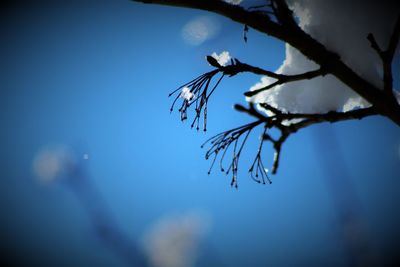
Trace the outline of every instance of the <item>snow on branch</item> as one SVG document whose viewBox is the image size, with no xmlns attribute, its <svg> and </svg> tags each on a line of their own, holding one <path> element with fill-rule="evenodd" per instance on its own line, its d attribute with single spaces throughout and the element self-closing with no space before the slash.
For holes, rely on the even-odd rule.
<svg viewBox="0 0 400 267">
<path fill-rule="evenodd" d="M 132 0 L 138 2 L 192 8 L 216 13 L 244 25 L 244 40 L 247 41 L 247 30 L 251 28 L 280 40 L 286 44 L 287 57 L 283 65 L 275 72 L 241 62 L 237 59 L 231 59 L 228 65 L 223 64 L 212 56 L 206 56 L 207 61 L 215 69 L 203 74 L 181 86 L 169 95 L 176 95 L 171 107 L 172 112 L 177 101 L 182 100 L 179 110 L 182 121 L 188 118 L 188 108 L 194 107 L 195 117 L 191 125 L 199 130 L 201 117 L 203 117 L 203 129 L 206 130 L 208 101 L 224 77 L 231 77 L 243 72 L 247 72 L 263 76 L 264 82 L 255 89 L 244 93 L 248 97 L 257 96 L 257 109 L 254 103 L 249 102 L 249 107 L 235 104 L 235 109 L 256 118 L 254 122 L 223 132 L 212 137 L 201 146 L 210 146 L 206 154 L 206 159 L 213 157 L 209 173 L 220 155 L 220 170 L 232 175 L 231 185 L 237 188 L 237 174 L 240 156 L 250 134 L 259 126 L 264 126 L 258 150 L 249 171 L 255 181 L 261 183 L 271 182 L 261 157 L 264 142 L 270 142 L 275 150 L 271 173 L 275 174 L 278 170 L 282 146 L 289 136 L 299 130 L 318 123 L 360 119 L 374 115 L 384 116 L 400 127 L 400 106 L 393 87 L 392 63 L 400 37 L 400 14 L 395 22 L 391 34 L 384 31 L 392 23 L 390 19 L 368 23 L 364 20 L 372 21 L 371 16 L 376 13 L 378 5 L 360 4 L 369 7 L 364 10 L 354 9 L 351 3 L 335 5 L 336 1 L 320 1 L 298 2 L 290 0 L 268 0 L 265 5 L 246 8 L 242 6 L 229 3 L 233 1 L 197 0 Z M 374 32 L 375 36 L 371 33 L 367 37 L 373 50 L 378 54 L 383 64 L 383 91 L 379 74 L 376 68 L 376 59 L 369 56 L 374 54 L 365 40 L 365 34 L 369 32 Z M 307 110 L 295 104 L 292 110 L 286 108 L 282 101 L 277 101 L 277 96 L 293 105 L 289 100 L 302 101 L 302 107 L 314 107 Z M 228 150 L 233 153 L 226 171 L 223 163 Z M 308 90 L 304 95 L 304 88 L 308 85 L 320 88 L 318 93 Z M 281 133 L 277 139 L 270 136 L 270 129 L 276 129 Z M 290 97 L 281 90 L 284 86 L 290 92 L 297 92 L 296 96 Z M 384 42 L 385 36 L 390 38 L 385 50 L 378 43 Z M 353 10 L 357 10 L 364 18 L 355 20 Z M 343 30 L 349 21 L 360 24 Z M 324 108 L 316 108 L 310 100 L 316 100 Z M 295 81 L 304 86 L 302 89 L 292 86 Z M 388 10 L 381 6 L 380 13 L 386 15 Z M 338 7 L 339 13 L 332 12 L 331 7 Z M 294 56 L 298 60 L 297 65 L 293 64 Z M 350 110 L 343 113 L 337 110 Z M 365 30 L 366 25 L 373 28 Z M 214 83 L 215 76 L 219 76 Z M 374 23 L 379 25 L 374 28 Z"/>
<path fill-rule="evenodd" d="M 248 109 L 241 105 L 235 105 L 236 110 L 255 117 L 257 121 L 218 134 L 207 140 L 202 146 L 210 145 L 205 155 L 206 159 L 212 158 L 212 162 L 208 173 L 210 173 L 219 155 L 219 169 L 227 174 L 232 173 L 231 186 L 238 188 L 238 182 L 237 174 L 240 156 L 251 132 L 260 125 L 264 125 L 264 128 L 258 150 L 249 172 L 253 180 L 259 183 L 272 183 L 262 160 L 261 154 L 264 142 L 271 142 L 274 150 L 274 159 L 272 164 L 271 173 L 276 175 L 279 165 L 282 146 L 289 136 L 301 129 L 317 123 L 327 122 L 331 123 L 346 120 L 361 119 L 365 117 L 379 114 L 374 107 L 364 108 L 346 112 L 339 112 L 333 111 L 325 113 L 295 113 L 285 112 L 266 103 L 258 104 L 259 108 L 274 115 L 267 116 L 256 109 L 254 103 L 249 103 Z M 311 79 L 316 77 L 325 75 L 327 73 L 323 68 L 295 75 L 288 75 L 280 74 L 249 65 L 241 62 L 237 59 L 231 59 L 229 65 L 223 66 L 213 56 L 206 56 L 208 63 L 216 69 L 201 75 L 171 92 L 169 96 L 176 95 L 170 110 L 172 112 L 177 101 L 181 98 L 182 102 L 179 110 L 182 121 L 187 119 L 188 108 L 194 105 L 195 117 L 192 122 L 191 126 L 199 130 L 200 120 L 203 113 L 203 128 L 206 132 L 207 118 L 207 106 L 210 97 L 225 76 L 233 76 L 243 72 L 248 72 L 273 78 L 277 81 L 263 88 L 245 93 L 246 97 L 255 95 L 274 86 L 295 81 Z M 267 132 L 273 128 L 280 130 L 280 137 L 275 139 Z M 227 168 L 224 168 L 224 160 L 229 149 L 233 153 Z M 222 74 L 213 85 L 212 79 L 219 74 Z"/>
<path fill-rule="evenodd" d="M 384 92 L 353 69 L 334 51 L 329 49 L 322 43 L 293 23 L 295 19 L 285 0 L 272 0 L 268 2 L 272 4 L 274 16 L 278 21 L 272 19 L 270 13 L 249 10 L 239 5 L 233 5 L 223 1 L 207 0 L 197 1 L 199 0 L 135 0 L 133 1 L 151 4 L 157 4 L 190 8 L 208 11 L 219 14 L 256 30 L 267 35 L 274 37 L 290 45 L 298 50 L 306 57 L 320 66 L 369 103 L 376 108 L 381 115 L 386 117 L 396 124 L 400 126 L 400 107 L 395 97 Z M 397 40 L 398 33 L 392 39 Z M 398 42 L 396 41 L 393 46 Z"/>
<path fill-rule="evenodd" d="M 195 106 L 195 117 L 191 125 L 192 129 L 196 124 L 196 129 L 199 130 L 200 128 L 200 119 L 203 112 L 203 130 L 206 131 L 207 127 L 207 109 L 208 101 L 210 97 L 224 76 L 224 74 L 220 77 L 216 84 L 210 89 L 210 85 L 211 81 L 215 75 L 219 73 L 218 69 L 206 73 L 181 86 L 169 94 L 169 97 L 175 94 L 181 90 L 180 94 L 177 94 L 171 106 L 170 111 L 172 112 L 176 103 L 178 99 L 183 99 L 179 111 L 181 115 L 181 120 L 183 121 L 187 119 L 187 109 L 193 105 Z"/>
<path fill-rule="evenodd" d="M 243 72 L 248 72 L 260 75 L 264 75 L 278 80 L 274 83 L 261 89 L 245 93 L 246 96 L 251 96 L 279 84 L 306 79 L 311 79 L 318 76 L 324 75 L 327 73 L 322 69 L 320 69 L 296 75 L 286 75 L 280 74 L 247 64 L 241 62 L 236 58 L 230 60 L 230 64 L 225 66 L 220 64 L 216 58 L 212 56 L 207 56 L 206 58 L 209 64 L 216 69 L 201 75 L 181 86 L 169 94 L 169 97 L 176 95 L 170 109 L 171 113 L 173 111 L 177 101 L 181 98 L 182 102 L 178 111 L 180 112 L 182 122 L 188 118 L 187 112 L 189 107 L 194 106 L 195 113 L 195 117 L 191 125 L 192 129 L 195 125 L 198 131 L 200 128 L 200 120 L 203 113 L 203 130 L 206 131 L 207 119 L 207 107 L 210 96 L 211 96 L 220 83 L 224 76 L 229 76 L 231 77 Z M 222 74 L 215 84 L 211 85 L 211 81 L 218 73 Z"/>
</svg>

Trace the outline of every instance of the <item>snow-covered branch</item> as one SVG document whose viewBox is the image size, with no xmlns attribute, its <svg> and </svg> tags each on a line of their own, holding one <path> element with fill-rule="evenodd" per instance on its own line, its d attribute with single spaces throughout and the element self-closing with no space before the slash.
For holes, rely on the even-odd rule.
<svg viewBox="0 0 400 267">
<path fill-rule="evenodd" d="M 151 4 L 157 4 L 190 8 L 208 11 L 219 14 L 256 30 L 262 33 L 272 36 L 289 44 L 297 49 L 305 56 L 323 68 L 326 72 L 330 73 L 376 108 L 378 113 L 388 118 L 398 125 L 400 125 L 400 107 L 393 94 L 388 95 L 370 82 L 361 76 L 344 62 L 338 54 L 328 49 L 321 43 L 299 27 L 293 25 L 294 18 L 291 11 L 284 0 L 275 0 L 271 1 L 276 18 L 278 18 L 278 22 L 273 21 L 268 13 L 248 10 L 238 5 L 233 5 L 224 1 L 206 0 L 199 1 L 195 0 L 133 0 L 136 2 L 141 2 Z M 398 39 L 396 33 L 394 39 Z"/>
<path fill-rule="evenodd" d="M 208 101 L 224 77 L 231 77 L 243 72 L 247 72 L 263 76 L 261 83 L 251 88 L 245 95 L 250 103 L 248 108 L 236 104 L 235 109 L 256 118 L 256 121 L 221 133 L 209 139 L 206 143 L 211 145 L 206 154 L 206 158 L 214 156 L 211 168 L 220 154 L 220 169 L 226 171 L 222 166 L 227 150 L 232 149 L 234 154 L 226 172 L 232 172 L 232 186 L 237 186 L 237 170 L 241 153 L 251 132 L 258 126 L 264 126 L 258 151 L 249 171 L 256 182 L 270 181 L 261 158 L 262 142 L 271 142 L 275 151 L 275 155 L 272 167 L 272 175 L 277 172 L 282 146 L 289 136 L 299 130 L 318 123 L 360 119 L 374 115 L 384 116 L 400 127 L 400 109 L 398 92 L 394 92 L 392 66 L 400 36 L 400 17 L 399 13 L 396 21 L 387 18 L 387 10 L 394 17 L 390 9 L 384 8 L 377 3 L 369 5 L 367 9 L 361 10 L 341 6 L 345 3 L 329 2 L 333 6 L 325 7 L 328 3 L 315 0 L 302 2 L 287 0 L 268 0 L 265 5 L 246 8 L 240 5 L 241 1 L 203 0 L 132 0 L 138 2 L 192 8 L 216 13 L 244 25 L 244 41 L 249 27 L 261 33 L 279 39 L 286 44 L 286 60 L 276 72 L 243 63 L 237 59 L 231 59 L 230 64 L 226 65 L 219 62 L 218 58 L 206 56 L 208 63 L 216 69 L 199 76 L 171 93 L 170 96 L 176 94 L 170 111 L 179 99 L 183 101 L 179 110 L 182 120 L 186 120 L 188 108 L 194 106 L 195 116 L 191 126 L 199 129 L 200 118 L 203 114 L 203 127 L 206 131 L 207 111 Z M 369 22 L 371 14 L 375 14 L 376 7 L 381 7 L 380 13 L 385 16 L 384 23 L 375 28 L 363 20 L 345 30 L 347 23 L 353 23 L 355 15 L 348 10 L 358 10 Z M 268 131 L 273 128 L 281 132 L 279 138 L 273 138 Z M 342 14 L 333 12 L 330 8 L 335 5 L 341 7 Z M 312 84 L 320 93 L 303 88 L 308 84 Z M 306 13 L 312 9 L 314 13 L 314 22 Z M 379 64 L 379 57 L 382 63 L 382 72 L 375 69 Z M 309 108 L 319 106 L 307 102 L 315 100 L 323 107 Z M 370 31 L 367 37 L 373 50 L 368 45 L 364 36 Z M 381 29 L 387 29 L 389 24 L 393 28 L 389 33 Z M 215 83 L 213 79 L 217 74 L 221 75 Z M 346 22 L 340 22 L 341 17 L 346 18 Z M 365 30 L 365 24 L 373 28 Z M 373 51 L 379 54 L 378 61 Z M 299 86 L 293 87 L 294 82 L 298 82 Z M 293 91 L 298 94 L 289 96 Z M 331 19 L 330 14 L 335 14 Z M 300 5 L 312 5 L 306 7 Z"/>
</svg>

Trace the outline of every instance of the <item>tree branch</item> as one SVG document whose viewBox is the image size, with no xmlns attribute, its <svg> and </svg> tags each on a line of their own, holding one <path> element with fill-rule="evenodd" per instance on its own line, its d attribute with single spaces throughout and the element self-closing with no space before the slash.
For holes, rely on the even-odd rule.
<svg viewBox="0 0 400 267">
<path fill-rule="evenodd" d="M 311 79 L 321 76 L 325 76 L 327 73 L 327 71 L 321 68 L 318 69 L 313 71 L 306 72 L 301 74 L 291 75 L 278 74 L 274 73 L 275 78 L 271 75 L 265 75 L 276 79 L 277 79 L 277 81 L 259 89 L 251 91 L 244 93 L 245 96 L 250 97 L 269 89 L 270 89 L 278 85 L 290 82 L 298 81 L 302 80 Z"/>
<path fill-rule="evenodd" d="M 210 173 L 220 152 L 222 152 L 219 162 L 219 166 L 221 171 L 227 174 L 232 173 L 231 185 L 237 188 L 238 184 L 237 173 L 240 156 L 251 132 L 257 127 L 264 124 L 264 129 L 261 136 L 259 148 L 252 164 L 249 169 L 252 178 L 255 182 L 266 184 L 266 182 L 271 183 L 270 179 L 261 157 L 261 154 L 264 142 L 271 142 L 275 151 L 272 166 L 272 174 L 276 174 L 279 166 L 281 150 L 284 143 L 290 135 L 301 129 L 317 123 L 328 122 L 336 122 L 355 119 L 360 119 L 377 114 L 376 110 L 372 107 L 348 112 L 330 112 L 322 114 L 285 113 L 265 103 L 259 106 L 274 113 L 274 115 L 269 117 L 261 113 L 255 108 L 254 104 L 250 104 L 248 108 L 238 104 L 234 106 L 236 110 L 246 113 L 256 118 L 254 122 L 217 134 L 206 141 L 201 147 L 211 144 L 205 155 L 206 159 L 213 157 L 211 165 L 208 173 Z M 224 168 L 223 162 L 228 151 L 232 151 L 233 154 L 227 169 Z M 281 134 L 278 139 L 274 139 L 268 132 L 272 128 L 278 129 Z"/>
<path fill-rule="evenodd" d="M 301 80 L 314 78 L 318 76 L 323 76 L 329 73 L 321 67 L 319 69 L 295 75 L 290 75 L 280 74 L 244 63 L 240 62 L 237 58 L 231 60 L 231 64 L 226 66 L 222 66 L 216 67 L 226 75 L 233 76 L 239 73 L 244 72 L 248 72 L 260 75 L 268 76 L 269 77 L 282 81 L 282 83 Z"/>
<path fill-rule="evenodd" d="M 232 173 L 231 186 L 238 187 L 237 176 L 239 161 L 241 153 L 252 130 L 263 123 L 260 119 L 256 121 L 224 132 L 215 135 L 202 144 L 202 149 L 206 144 L 210 144 L 211 146 L 206 153 L 205 157 L 208 159 L 212 156 L 214 156 L 208 173 L 210 174 L 216 160 L 220 152 L 222 151 L 219 164 L 221 171 L 227 174 Z M 226 172 L 223 163 L 226 154 L 230 148 L 233 153 L 232 158 Z M 241 139 L 242 135 L 244 137 Z"/>
<path fill-rule="evenodd" d="M 207 0 L 133 0 L 133 1 L 146 3 L 185 7 L 209 11 L 219 14 L 264 33 L 270 35 L 287 43 L 299 50 L 304 55 L 330 73 L 374 106 L 380 114 L 387 117 L 400 126 L 400 107 L 395 98 L 383 92 L 366 80 L 361 77 L 341 60 L 337 54 L 330 51 L 323 45 L 299 28 L 290 26 L 290 23 L 277 23 L 271 20 L 267 13 L 246 10 L 238 5 L 232 5 L 223 1 Z M 283 0 L 275 0 L 278 2 L 284 3 Z M 394 35 L 394 39 L 397 40 L 398 35 Z"/>
<path fill-rule="evenodd" d="M 329 50 L 321 43 L 300 28 L 285 0 L 269 0 L 268 6 L 272 11 L 265 12 L 258 10 L 245 9 L 239 5 L 233 5 L 221 0 L 131 0 L 137 2 L 192 8 L 214 12 L 245 25 L 244 36 L 245 42 L 247 38 L 246 33 L 249 27 L 287 43 L 297 49 L 305 56 L 319 65 L 319 69 L 295 75 L 280 74 L 243 63 L 236 59 L 232 60 L 230 65 L 222 67 L 214 57 L 208 56 L 207 60 L 215 69 L 198 77 L 174 91 L 170 96 L 182 89 L 181 93 L 176 96 L 171 109 L 179 98 L 183 98 L 182 105 L 180 109 L 182 121 L 187 118 L 187 109 L 194 104 L 196 115 L 191 127 L 196 124 L 199 130 L 200 114 L 204 113 L 204 130 L 206 130 L 207 104 L 210 96 L 214 91 L 224 76 L 233 76 L 241 72 L 248 72 L 272 78 L 276 81 L 262 88 L 245 93 L 246 96 L 253 96 L 280 84 L 309 79 L 331 74 L 370 103 L 372 107 L 345 112 L 332 111 L 324 114 L 286 113 L 266 103 L 259 104 L 260 107 L 274 114 L 269 117 L 258 111 L 252 103 L 247 108 L 240 105 L 235 105 L 235 109 L 255 117 L 256 121 L 216 135 L 205 142 L 212 146 L 206 153 L 206 158 L 214 156 L 209 173 L 221 151 L 220 168 L 224 172 L 223 161 L 228 149 L 234 152 L 226 173 L 232 172 L 231 185 L 237 187 L 237 173 L 240 155 L 252 130 L 263 123 L 264 129 L 257 154 L 249 170 L 253 179 L 258 182 L 270 181 L 261 158 L 262 143 L 266 141 L 271 142 L 275 151 L 272 167 L 272 173 L 276 174 L 279 164 L 282 146 L 289 136 L 299 130 L 314 124 L 325 122 L 336 122 L 348 120 L 360 119 L 374 115 L 381 115 L 387 117 L 400 126 L 400 106 L 393 94 L 392 62 L 400 36 L 400 15 L 397 20 L 387 50 L 382 50 L 371 33 L 367 37 L 372 47 L 382 59 L 384 71 L 384 91 L 381 90 L 359 75 L 341 60 L 338 54 Z M 273 128 L 280 130 L 279 138 L 273 138 L 268 131 Z M 218 72 L 222 74 L 218 81 L 211 87 L 211 81 Z"/>
<path fill-rule="evenodd" d="M 289 9 L 285 0 L 271 0 L 271 4 L 274 11 L 275 11 L 275 15 L 278 20 L 280 24 L 283 24 L 289 27 L 297 28 L 298 26 L 293 16 L 293 12 Z"/>
<path fill-rule="evenodd" d="M 396 49 L 397 48 L 400 36 L 400 13 L 396 21 L 393 31 L 391 35 L 388 47 L 385 51 L 380 48 L 375 39 L 372 33 L 368 34 L 367 38 L 370 42 L 371 46 L 377 53 L 380 57 L 383 65 L 383 72 L 384 78 L 383 76 L 384 86 L 384 92 L 392 96 L 393 85 L 392 68 L 392 63 Z"/>
<path fill-rule="evenodd" d="M 252 28 L 264 33 L 269 32 L 268 34 L 274 36 L 278 38 L 283 38 L 281 25 L 276 23 L 271 20 L 267 13 L 254 10 L 247 10 L 238 5 L 233 5 L 221 0 L 150 0 L 130 0 L 136 2 L 140 2 L 148 4 L 156 4 L 189 8 L 213 12 L 221 15 L 231 19 L 241 24 L 246 25 Z"/>
<path fill-rule="evenodd" d="M 255 74 L 264 75 L 278 80 L 277 81 L 265 87 L 254 91 L 250 91 L 245 93 L 246 96 L 252 96 L 271 88 L 279 84 L 307 79 L 310 79 L 327 74 L 325 70 L 321 68 L 317 70 L 307 72 L 295 75 L 289 75 L 279 74 L 243 63 L 236 59 L 232 59 L 230 65 L 222 66 L 218 63 L 216 59 L 211 56 L 207 56 L 206 59 L 216 69 L 201 75 L 189 82 L 179 87 L 168 95 L 171 96 L 176 94 L 175 98 L 171 106 L 170 111 L 172 112 L 178 99 L 182 99 L 182 102 L 179 111 L 181 115 L 181 120 L 183 121 L 187 119 L 187 112 L 190 107 L 194 105 L 195 107 L 195 117 L 191 125 L 192 129 L 195 125 L 198 131 L 200 128 L 200 120 L 203 112 L 203 128 L 206 132 L 207 114 L 207 110 L 208 100 L 219 84 L 225 75 L 232 76 L 242 72 L 250 72 Z M 223 74 L 210 91 L 211 84 L 211 80 L 219 73 Z"/>
<path fill-rule="evenodd" d="M 389 57 L 391 62 L 393 58 L 397 47 L 399 42 L 400 36 L 400 14 L 399 14 L 396 21 L 392 34 L 390 39 L 388 49 L 387 48 L 388 59 Z"/>
<path fill-rule="evenodd" d="M 274 159 L 272 169 L 272 174 L 276 174 L 278 168 L 282 146 L 289 136 L 301 129 L 317 123 L 330 122 L 330 123 L 348 120 L 359 119 L 378 114 L 373 107 L 355 110 L 347 112 L 336 112 L 334 111 L 323 114 L 286 113 L 283 112 L 265 103 L 259 105 L 264 109 L 275 114 L 272 116 L 268 117 L 256 110 L 253 103 L 247 108 L 241 105 L 235 105 L 235 109 L 257 118 L 257 121 L 265 123 L 265 127 L 269 129 L 272 128 L 276 128 L 281 131 L 281 136 L 277 139 L 273 139 L 266 131 L 263 135 L 263 140 L 268 141 L 272 143 L 275 151 Z"/>
</svg>

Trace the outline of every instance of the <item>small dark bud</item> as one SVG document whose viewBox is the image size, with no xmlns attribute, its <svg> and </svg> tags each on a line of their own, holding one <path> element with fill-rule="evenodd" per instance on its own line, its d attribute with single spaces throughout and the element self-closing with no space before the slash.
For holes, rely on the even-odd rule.
<svg viewBox="0 0 400 267">
<path fill-rule="evenodd" d="M 222 67 L 215 58 L 211 56 L 207 56 L 206 58 L 209 64 L 212 66 L 217 68 L 221 68 Z"/>
<path fill-rule="evenodd" d="M 251 91 L 247 91 L 249 92 L 245 92 L 244 95 L 244 96 L 249 97 L 253 96 L 253 92 Z"/>
<path fill-rule="evenodd" d="M 246 108 L 239 104 L 235 104 L 234 107 L 235 110 L 240 111 L 246 111 Z"/>
</svg>

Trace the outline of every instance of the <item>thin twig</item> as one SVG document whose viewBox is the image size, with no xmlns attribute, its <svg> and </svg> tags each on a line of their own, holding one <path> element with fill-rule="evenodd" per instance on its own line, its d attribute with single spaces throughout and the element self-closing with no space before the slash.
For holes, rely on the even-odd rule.
<svg viewBox="0 0 400 267">
<path fill-rule="evenodd" d="M 267 14 L 256 11 L 249 11 L 239 5 L 232 5 L 224 1 L 206 0 L 132 0 L 139 2 L 191 8 L 213 12 L 231 19 L 243 25 L 247 25 L 252 28 L 260 32 L 276 38 L 292 46 L 297 49 L 305 56 L 326 70 L 367 101 L 376 108 L 379 114 L 386 117 L 399 126 L 400 126 L 400 106 L 394 99 L 392 95 L 389 99 L 387 93 L 383 92 L 377 87 L 354 71 L 342 60 L 338 54 L 330 50 L 317 40 L 305 32 L 299 27 L 292 27 L 291 23 L 275 21 Z M 278 10 L 278 5 L 270 5 L 277 10 Z M 280 2 L 284 4 L 283 0 L 276 0 L 272 2 Z"/>
<path fill-rule="evenodd" d="M 382 50 L 378 44 L 373 34 L 371 33 L 368 34 L 367 38 L 370 42 L 371 47 L 375 50 L 381 59 L 383 67 L 383 72 L 384 92 L 388 94 L 392 95 L 393 85 L 392 63 L 396 49 L 397 48 L 400 36 L 400 13 L 396 21 L 393 31 L 391 35 L 388 47 L 386 50 Z"/>
<path fill-rule="evenodd" d="M 322 114 L 291 113 L 285 113 L 265 103 L 263 103 L 258 106 L 273 113 L 274 115 L 269 117 L 261 113 L 254 108 L 254 104 L 252 104 L 247 108 L 241 105 L 235 105 L 235 109 L 248 114 L 254 117 L 259 121 L 265 123 L 265 128 L 275 128 L 279 130 L 281 134 L 277 140 L 273 138 L 265 131 L 263 135 L 263 141 L 271 142 L 275 151 L 273 164 L 272 167 L 272 174 L 276 174 L 279 166 L 281 151 L 282 146 L 289 136 L 301 129 L 317 123 L 328 122 L 332 123 L 347 120 L 359 119 L 378 114 L 376 110 L 372 107 L 345 112 L 336 112 L 334 111 Z M 292 121 L 292 123 L 288 122 Z"/>
<path fill-rule="evenodd" d="M 208 173 L 210 173 L 219 154 L 222 150 L 222 154 L 220 160 L 220 167 L 221 171 L 227 174 L 232 173 L 231 186 L 238 187 L 237 176 L 239 160 L 243 149 L 247 141 L 249 136 L 253 129 L 262 124 L 262 120 L 257 120 L 257 121 L 232 129 L 218 134 L 208 139 L 201 147 L 203 148 L 205 145 L 210 144 L 210 146 L 206 153 L 205 158 L 208 159 L 212 156 L 214 156 Z M 232 158 L 226 170 L 223 166 L 223 161 L 225 157 L 228 150 L 232 150 Z"/>
<path fill-rule="evenodd" d="M 278 85 L 291 82 L 303 80 L 307 80 L 326 75 L 328 72 L 322 68 L 319 68 L 319 69 L 311 71 L 306 72 L 301 74 L 291 75 L 277 74 L 275 73 L 274 72 L 272 76 L 271 74 L 266 72 L 261 75 L 265 75 L 269 77 L 277 79 L 278 80 L 266 86 L 259 89 L 258 89 L 244 93 L 245 96 L 250 97 L 260 93 L 266 90 L 268 90 Z"/>
</svg>

